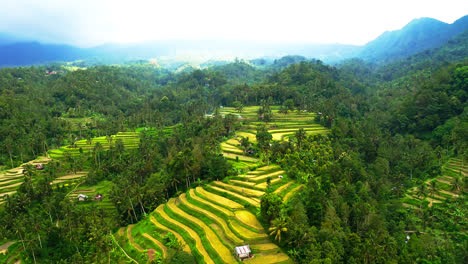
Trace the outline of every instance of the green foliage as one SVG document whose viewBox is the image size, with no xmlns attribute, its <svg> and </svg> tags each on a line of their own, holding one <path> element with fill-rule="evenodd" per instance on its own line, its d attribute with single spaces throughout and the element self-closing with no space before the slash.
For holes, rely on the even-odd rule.
<svg viewBox="0 0 468 264">
<path fill-rule="evenodd" d="M 283 207 L 283 203 L 281 198 L 278 194 L 272 193 L 266 193 L 266 194 L 262 196 L 261 200 L 260 209 L 260 214 L 263 220 L 269 223 L 273 220 L 277 218 L 281 215 Z"/>
<path fill-rule="evenodd" d="M 194 257 L 188 253 L 184 251 L 177 251 L 168 262 L 168 263 L 181 264 L 192 264 L 196 263 Z"/>
<path fill-rule="evenodd" d="M 257 128 L 256 139 L 258 145 L 261 150 L 266 151 L 270 146 L 270 142 L 272 141 L 272 137 L 271 133 L 269 133 L 267 128 L 265 126 L 261 126 Z"/>
<path fill-rule="evenodd" d="M 219 142 L 233 135 L 234 130 L 245 124 L 254 129 L 254 124 L 233 115 L 221 116 L 221 106 L 235 106 L 239 112 L 260 104 L 258 116 L 264 125 L 257 128 L 256 139 L 261 156 L 266 162 L 277 161 L 295 183 L 278 195 L 269 191 L 261 198 L 260 216 L 280 245 L 299 263 L 466 263 L 467 239 L 466 179 L 461 172 L 440 168 L 450 155 L 458 155 L 464 163 L 467 153 L 468 109 L 467 100 L 468 70 L 467 62 L 447 63 L 444 59 L 461 61 L 465 58 L 465 34 L 441 47 L 379 68 L 358 60 L 348 61 L 337 68 L 291 56 L 275 62 L 281 71 L 259 70 L 242 61 L 174 75 L 143 65 L 128 67 L 98 66 L 50 76 L 44 76 L 45 67 L 0 69 L 0 164 L 2 168 L 14 167 L 52 149 L 70 145 L 69 152 L 59 149 L 60 163 L 38 172 L 27 165 L 17 193 L 7 197 L 0 213 L 0 233 L 10 240 L 25 242 L 21 255 L 24 262 L 53 263 L 93 263 L 129 261 L 121 250 L 109 242 L 108 234 L 120 225 L 138 222 L 169 198 L 187 190 L 234 174 L 232 166 L 219 152 Z M 316 113 L 316 121 L 330 129 L 328 135 L 307 136 L 307 128 L 295 132 L 288 141 L 276 142 L 265 127 L 285 117 L 282 113 L 295 110 Z M 68 197 L 75 187 L 49 184 L 58 176 L 79 169 L 90 171 L 79 191 L 93 188 L 106 194 L 103 203 L 74 204 Z M 188 233 L 155 214 L 156 219 L 181 234 L 192 249 L 193 257 L 181 251 L 181 246 L 171 234 L 162 239 L 171 251 L 167 263 L 191 263 L 202 259 Z M 139 126 L 139 143 L 127 148 L 126 140 L 109 137 L 119 131 L 132 131 Z M 444 197 L 443 203 L 422 202 L 405 195 L 409 190 L 421 197 Z M 306 186 L 285 205 L 280 196 L 300 184 Z M 257 209 L 239 198 L 225 195 L 255 213 Z M 454 179 L 448 183 L 429 179 L 441 176 L 443 172 Z M 226 221 L 229 217 L 202 203 L 193 203 L 214 212 Z M 252 146 L 246 137 L 240 140 L 244 153 Z M 208 223 L 212 221 L 190 209 L 180 206 Z M 219 260 L 212 248 L 208 246 L 209 253 Z M 205 189 L 222 194 L 207 185 Z M 446 192 L 457 192 L 457 198 Z M 215 115 L 204 116 L 213 110 Z M 184 222 L 195 229 L 200 227 Z"/>
</svg>

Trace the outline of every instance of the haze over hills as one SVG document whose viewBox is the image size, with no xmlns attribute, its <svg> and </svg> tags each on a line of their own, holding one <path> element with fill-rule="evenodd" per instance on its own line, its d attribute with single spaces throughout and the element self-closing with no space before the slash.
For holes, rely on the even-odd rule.
<svg viewBox="0 0 468 264">
<path fill-rule="evenodd" d="M 152 58 L 162 58 L 180 61 L 190 61 L 198 65 L 211 60 L 226 60 L 231 61 L 237 57 L 249 59 L 269 57 L 273 59 L 295 54 L 310 58 L 318 59 L 328 63 L 336 63 L 345 59 L 357 57 L 370 62 L 384 63 L 394 59 L 409 56 L 427 49 L 435 48 L 468 29 L 468 16 L 464 16 L 453 23 L 449 24 L 430 18 L 423 18 L 415 19 L 401 29 L 384 33 L 374 40 L 362 46 L 338 44 L 279 43 L 262 41 L 202 40 L 173 40 L 155 41 L 131 44 L 107 44 L 90 48 L 80 48 L 68 45 L 46 44 L 31 41 L 25 42 L 20 38 L 10 34 L 0 34 L 0 67 L 18 66 L 40 64 L 55 61 L 92 60 L 100 64 L 119 63 L 131 60 L 146 60 Z"/>
</svg>

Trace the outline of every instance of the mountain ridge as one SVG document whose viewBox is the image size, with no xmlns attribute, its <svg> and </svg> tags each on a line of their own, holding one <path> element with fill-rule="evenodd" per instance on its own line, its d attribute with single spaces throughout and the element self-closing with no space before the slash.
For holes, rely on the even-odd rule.
<svg viewBox="0 0 468 264">
<path fill-rule="evenodd" d="M 426 17 L 414 19 L 400 30 L 386 31 L 374 40 L 365 44 L 362 51 L 357 54 L 358 57 L 367 61 L 381 63 L 385 63 L 395 59 L 409 56 L 425 50 L 435 48 L 445 43 L 445 42 L 461 33 L 468 28 L 468 15 L 457 20 L 451 24 L 446 23 L 433 18 Z"/>
<path fill-rule="evenodd" d="M 276 43 L 263 41 L 215 40 L 165 40 L 128 44 L 109 43 L 89 48 L 81 48 L 64 44 L 46 44 L 33 41 L 26 41 L 14 35 L 0 32 L 0 67 L 9 67 L 42 64 L 57 61 L 90 60 L 103 64 L 121 63 L 133 60 L 147 60 L 153 58 L 171 58 L 181 61 L 189 59 L 196 60 L 201 64 L 207 61 L 229 61 L 237 57 L 242 57 L 249 59 L 270 57 L 276 59 L 289 55 L 298 55 L 323 61 L 332 64 L 351 58 L 359 58 L 372 63 L 383 64 L 419 53 L 425 50 L 432 49 L 442 45 L 459 34 L 468 29 L 468 14 L 450 24 L 431 18 L 425 17 L 414 19 L 402 28 L 398 30 L 384 32 L 378 37 L 362 46 L 339 44 Z"/>
</svg>

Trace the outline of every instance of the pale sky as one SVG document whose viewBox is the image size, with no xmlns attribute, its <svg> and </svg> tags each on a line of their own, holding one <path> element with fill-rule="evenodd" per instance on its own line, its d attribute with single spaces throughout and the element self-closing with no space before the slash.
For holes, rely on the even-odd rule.
<svg viewBox="0 0 468 264">
<path fill-rule="evenodd" d="M 270 0 L 237 0 L 233 1 L 219 0 L 51 0 L 0 0 L 0 32 L 4 32 L 23 35 L 44 42 L 63 43 L 86 47 L 107 43 L 116 42 L 126 43 L 166 39 L 220 39 L 255 40 L 281 42 L 334 43 L 362 45 L 372 40 L 387 30 L 398 30 L 415 18 L 430 17 L 452 24 L 456 19 L 468 14 L 468 1 L 464 0 L 331 0 L 311 1 L 287 0 L 282 1 Z"/>
</svg>

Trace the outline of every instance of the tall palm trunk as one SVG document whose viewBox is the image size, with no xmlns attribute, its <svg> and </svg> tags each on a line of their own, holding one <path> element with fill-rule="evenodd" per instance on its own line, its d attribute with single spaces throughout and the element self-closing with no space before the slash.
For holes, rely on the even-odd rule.
<svg viewBox="0 0 468 264">
<path fill-rule="evenodd" d="M 138 222 L 138 219 L 136 215 L 134 206 L 132 200 L 131 201 L 130 197 L 127 198 L 129 199 L 133 212 L 133 214 L 135 218 L 136 222 Z"/>
</svg>

